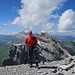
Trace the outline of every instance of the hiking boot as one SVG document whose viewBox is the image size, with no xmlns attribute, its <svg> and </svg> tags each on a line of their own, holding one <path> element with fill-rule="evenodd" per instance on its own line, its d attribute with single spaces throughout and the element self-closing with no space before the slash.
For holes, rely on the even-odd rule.
<svg viewBox="0 0 75 75">
<path fill-rule="evenodd" d="M 36 68 L 39 69 L 40 69 L 39 65 L 37 65 Z"/>
<path fill-rule="evenodd" d="M 32 65 L 30 65 L 30 68 L 32 68 Z"/>
<path fill-rule="evenodd" d="M 36 66 L 38 66 L 38 63 L 36 61 Z"/>
<path fill-rule="evenodd" d="M 34 66 L 31 64 L 29 64 L 29 67 L 32 68 Z"/>
<path fill-rule="evenodd" d="M 36 68 L 40 69 L 38 63 L 36 63 Z"/>
</svg>

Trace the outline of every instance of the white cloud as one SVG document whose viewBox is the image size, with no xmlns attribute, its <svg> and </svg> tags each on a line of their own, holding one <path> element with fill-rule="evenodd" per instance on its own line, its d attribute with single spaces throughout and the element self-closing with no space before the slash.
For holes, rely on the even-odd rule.
<svg viewBox="0 0 75 75">
<path fill-rule="evenodd" d="M 60 18 L 58 27 L 58 31 L 62 32 L 66 31 L 67 32 L 71 31 L 75 29 L 75 24 L 74 26 L 75 22 L 75 13 L 72 9 L 68 9 L 70 10 L 67 10 L 62 14 Z"/>
<path fill-rule="evenodd" d="M 52 12 L 57 9 L 60 8 L 58 7 L 62 5 L 64 1 L 67 1 L 65 0 L 21 0 L 22 6 L 21 7 L 23 8 L 18 11 L 19 16 L 15 18 L 13 22 L 12 23 L 12 24 L 16 24 L 28 29 L 32 29 L 35 25 L 36 26 L 40 27 L 41 30 L 50 30 L 54 24 L 49 22 L 50 18 L 54 18 L 52 17 L 56 18 L 59 16 L 54 17 L 56 16 L 53 16 Z"/>
<path fill-rule="evenodd" d="M 49 23 L 45 24 L 47 25 L 43 24 L 41 29 L 45 30 L 45 31 L 49 30 L 47 31 L 51 30 L 51 29 L 54 25 L 54 23 L 47 22 Z"/>
<path fill-rule="evenodd" d="M 4 26 L 7 26 L 6 22 L 5 24 L 4 22 Z"/>
</svg>

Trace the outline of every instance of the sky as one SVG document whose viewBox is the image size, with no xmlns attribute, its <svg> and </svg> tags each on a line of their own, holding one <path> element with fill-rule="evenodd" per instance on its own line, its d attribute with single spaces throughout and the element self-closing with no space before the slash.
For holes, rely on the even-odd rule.
<svg viewBox="0 0 75 75">
<path fill-rule="evenodd" d="M 25 31 L 26 32 L 30 30 L 32 30 L 34 33 L 47 32 L 51 34 L 54 34 L 59 35 L 57 34 L 66 35 L 70 35 L 75 36 L 75 5 L 74 7 L 75 3 L 75 0 L 0 0 L 0 34 L 15 34 L 19 32 Z"/>
</svg>

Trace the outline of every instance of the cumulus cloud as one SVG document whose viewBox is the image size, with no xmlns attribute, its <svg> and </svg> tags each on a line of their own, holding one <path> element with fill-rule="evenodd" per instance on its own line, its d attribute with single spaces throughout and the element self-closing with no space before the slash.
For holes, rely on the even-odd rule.
<svg viewBox="0 0 75 75">
<path fill-rule="evenodd" d="M 47 23 L 45 26 L 43 23 L 42 28 L 44 30 L 49 30 L 47 31 L 51 30 L 51 29 L 54 25 L 54 23 L 49 23 L 51 22 Z"/>
<path fill-rule="evenodd" d="M 62 14 L 60 18 L 58 27 L 58 31 L 62 32 L 64 31 L 68 32 L 71 31 L 75 29 L 75 24 L 74 26 L 75 22 L 75 13 L 72 9 L 68 9 L 70 10 L 67 10 Z"/>
<path fill-rule="evenodd" d="M 60 7 L 58 6 L 62 6 L 63 2 L 67 0 L 21 0 L 22 5 L 21 8 L 18 12 L 19 16 L 15 18 L 13 22 L 12 23 L 12 24 L 16 24 L 28 29 L 31 29 L 36 26 L 39 27 L 40 27 L 41 30 L 50 30 L 53 26 L 54 24 L 49 22 L 50 18 L 54 18 L 52 17 L 56 18 L 58 16 L 54 17 L 56 16 L 53 16 L 52 12 L 57 9 Z"/>
</svg>

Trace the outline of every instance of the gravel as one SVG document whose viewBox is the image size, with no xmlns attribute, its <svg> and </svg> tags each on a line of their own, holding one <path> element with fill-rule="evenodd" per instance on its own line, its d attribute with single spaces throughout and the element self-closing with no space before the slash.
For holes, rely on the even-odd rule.
<svg viewBox="0 0 75 75">
<path fill-rule="evenodd" d="M 35 66 L 31 68 L 30 69 L 29 64 L 24 64 L 20 65 L 10 66 L 0 67 L 0 75 L 75 75 L 75 66 L 71 67 L 68 71 L 60 69 L 59 66 L 61 63 L 60 62 L 62 61 L 54 61 L 50 62 L 45 62 L 44 64 L 40 63 L 39 64 L 40 69 L 36 68 L 34 63 L 33 66 Z"/>
</svg>

